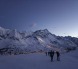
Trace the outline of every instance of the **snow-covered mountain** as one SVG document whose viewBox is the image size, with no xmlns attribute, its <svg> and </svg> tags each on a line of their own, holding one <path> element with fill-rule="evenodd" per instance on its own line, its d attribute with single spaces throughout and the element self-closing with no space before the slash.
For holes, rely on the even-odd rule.
<svg viewBox="0 0 78 69">
<path fill-rule="evenodd" d="M 42 30 L 38 30 L 34 32 L 29 33 L 25 32 L 20 32 L 15 29 L 15 30 L 6 29 L 1 27 L 0 28 L 0 52 L 3 53 L 1 52 L 10 53 L 22 53 L 29 52 L 42 51 L 51 50 L 49 49 L 64 51 L 64 50 L 68 50 L 75 49 L 77 47 L 78 43 L 77 44 L 78 38 L 70 37 L 71 38 L 67 37 L 57 36 L 53 34 L 52 34 L 46 29 Z M 77 41 L 74 41 L 75 40 Z"/>
</svg>

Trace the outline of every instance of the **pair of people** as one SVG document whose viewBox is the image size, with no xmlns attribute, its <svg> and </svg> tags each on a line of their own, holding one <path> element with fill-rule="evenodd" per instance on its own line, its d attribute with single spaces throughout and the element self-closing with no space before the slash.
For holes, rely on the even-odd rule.
<svg viewBox="0 0 78 69">
<path fill-rule="evenodd" d="M 52 51 L 48 52 L 48 56 L 49 55 L 51 59 L 51 63 L 53 61 L 54 53 L 56 53 L 57 57 L 57 61 L 60 61 L 60 53 L 57 51 L 55 52 L 51 50 Z"/>
</svg>

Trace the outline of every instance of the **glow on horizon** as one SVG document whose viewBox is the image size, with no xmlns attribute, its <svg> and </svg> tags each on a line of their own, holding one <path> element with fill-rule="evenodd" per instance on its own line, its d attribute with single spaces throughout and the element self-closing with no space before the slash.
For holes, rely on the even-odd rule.
<svg viewBox="0 0 78 69">
<path fill-rule="evenodd" d="M 59 36 L 67 36 L 78 37 L 78 32 L 70 32 L 72 33 L 68 32 L 54 32 L 50 31 L 51 33 L 56 35 Z"/>
</svg>

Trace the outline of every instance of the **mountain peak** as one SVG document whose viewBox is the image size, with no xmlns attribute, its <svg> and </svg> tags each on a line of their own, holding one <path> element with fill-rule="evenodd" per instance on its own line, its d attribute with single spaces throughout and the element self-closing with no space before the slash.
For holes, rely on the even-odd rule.
<svg viewBox="0 0 78 69">
<path fill-rule="evenodd" d="M 4 28 L 0 26 L 0 30 L 3 30 Z"/>
<path fill-rule="evenodd" d="M 48 29 L 46 29 L 42 30 L 46 33 L 49 33 Z"/>
<path fill-rule="evenodd" d="M 3 30 L 1 31 L 5 30 L 9 30 L 11 29 L 7 29 L 0 26 L 0 30 Z"/>
<path fill-rule="evenodd" d="M 42 33 L 40 32 L 44 33 L 48 33 L 50 32 L 46 29 L 42 30 L 38 30 L 34 32 L 36 33 L 39 32 Z"/>
</svg>

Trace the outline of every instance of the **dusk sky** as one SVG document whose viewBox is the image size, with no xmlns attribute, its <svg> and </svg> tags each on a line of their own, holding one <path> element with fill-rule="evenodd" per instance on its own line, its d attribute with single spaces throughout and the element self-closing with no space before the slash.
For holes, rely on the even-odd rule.
<svg viewBox="0 0 78 69">
<path fill-rule="evenodd" d="M 5 28 L 14 29 L 26 31 L 33 31 L 42 29 L 42 30 L 47 28 L 50 32 L 57 35 L 66 36 L 71 35 L 69 36 L 74 36 L 78 37 L 78 0 L 0 0 L 0 26 Z"/>
</svg>

